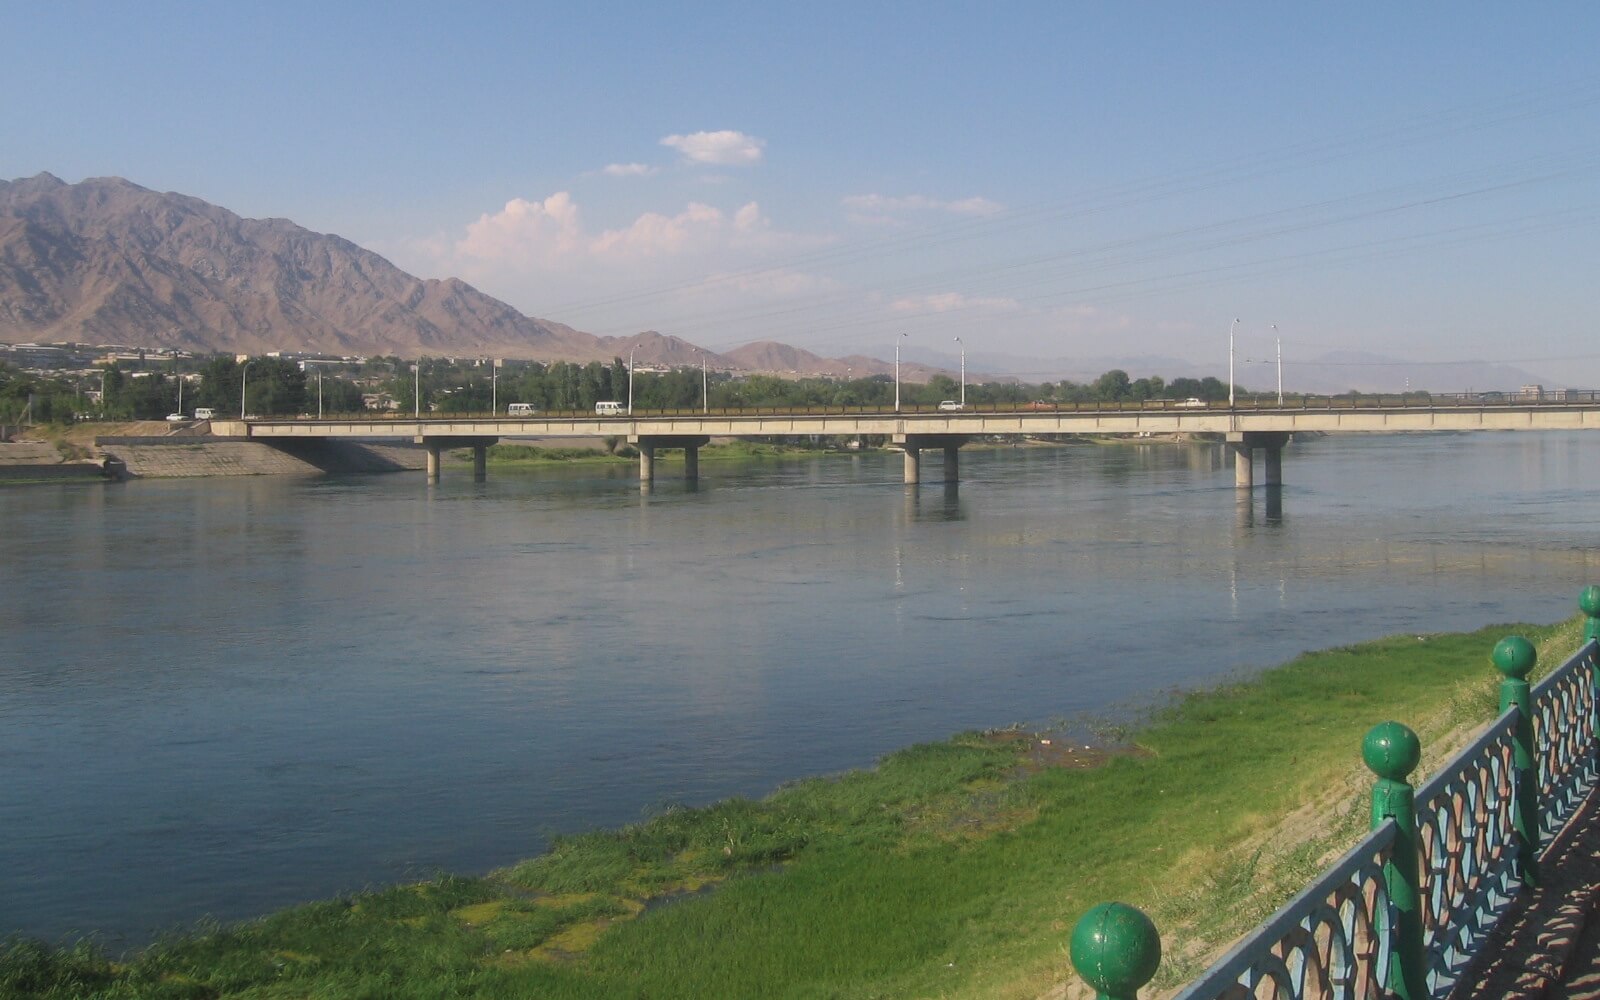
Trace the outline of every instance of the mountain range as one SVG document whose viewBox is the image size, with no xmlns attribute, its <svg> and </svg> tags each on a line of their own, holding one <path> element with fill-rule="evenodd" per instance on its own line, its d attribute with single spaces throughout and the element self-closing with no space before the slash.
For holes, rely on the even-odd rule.
<svg viewBox="0 0 1600 1000">
<path fill-rule="evenodd" d="M 45 173 L 0 184 L 0 342 L 65 342 L 256 354 L 275 351 L 355 356 L 373 355 L 487 357 L 586 362 L 632 356 L 640 365 L 707 366 L 736 372 L 845 377 L 893 373 L 893 363 L 861 355 L 829 359 L 780 342 L 761 341 L 718 353 L 652 330 L 625 337 L 596 336 L 548 319 L 533 318 L 457 279 L 420 279 L 342 237 L 312 232 L 284 219 L 248 219 L 194 197 L 154 191 L 120 178 L 92 178 L 73 185 Z M 1301 391 L 1392 390 L 1414 378 L 1416 388 L 1511 387 L 1540 379 L 1517 369 L 1472 363 L 1423 365 L 1368 355 L 1355 358 L 1302 359 L 1289 382 Z M 1181 359 L 1160 356 L 1055 360 L 971 354 L 967 374 L 980 379 L 1087 381 L 1112 368 L 1171 377 L 1214 373 Z M 955 375 L 959 358 L 926 352 L 900 366 L 903 380 L 922 383 L 936 374 Z M 1268 380 L 1255 374 L 1241 382 L 1261 389 Z"/>
</svg>

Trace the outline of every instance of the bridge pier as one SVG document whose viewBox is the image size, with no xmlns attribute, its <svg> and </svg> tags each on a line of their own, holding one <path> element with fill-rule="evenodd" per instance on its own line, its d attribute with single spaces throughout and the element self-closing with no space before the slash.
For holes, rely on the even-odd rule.
<svg viewBox="0 0 1600 1000">
<path fill-rule="evenodd" d="M 903 448 L 905 459 L 903 482 L 908 485 L 920 483 L 920 450 L 938 448 L 943 450 L 944 465 L 942 478 L 945 483 L 955 483 L 959 481 L 959 449 L 969 439 L 969 435 L 951 434 L 895 434 L 892 438 L 893 443 Z"/>
<path fill-rule="evenodd" d="M 463 447 L 470 448 L 473 454 L 474 482 L 486 481 L 486 449 L 499 441 L 497 436 L 420 436 L 414 438 L 415 443 L 422 445 L 426 451 L 426 477 L 428 482 L 438 482 L 441 476 L 442 454 L 444 450 Z"/>
<path fill-rule="evenodd" d="M 640 458 L 640 489 L 648 489 L 655 479 L 655 453 L 656 449 L 681 448 L 685 453 L 685 478 L 688 483 L 698 482 L 698 449 L 709 442 L 709 436 L 701 435 L 630 435 L 628 441 L 638 450 Z"/>
<path fill-rule="evenodd" d="M 654 482 L 655 452 L 654 444 L 640 443 L 636 445 L 639 456 L 639 479 L 641 490 L 649 490 Z"/>
<path fill-rule="evenodd" d="M 1235 488 L 1249 490 L 1254 488 L 1253 463 L 1253 451 L 1258 448 L 1265 450 L 1265 484 L 1270 487 L 1282 487 L 1282 450 L 1292 436 L 1287 432 L 1236 432 L 1227 433 L 1226 439 L 1235 456 Z"/>
</svg>

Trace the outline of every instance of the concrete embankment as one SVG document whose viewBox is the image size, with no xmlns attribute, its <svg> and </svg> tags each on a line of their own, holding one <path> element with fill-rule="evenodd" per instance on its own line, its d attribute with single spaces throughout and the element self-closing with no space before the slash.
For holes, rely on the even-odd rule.
<svg viewBox="0 0 1600 1000">
<path fill-rule="evenodd" d="M 59 448 L 55 444 L 36 442 L 7 442 L 0 445 L 0 483 L 73 481 L 106 479 L 107 474 L 103 462 Z"/>
</svg>

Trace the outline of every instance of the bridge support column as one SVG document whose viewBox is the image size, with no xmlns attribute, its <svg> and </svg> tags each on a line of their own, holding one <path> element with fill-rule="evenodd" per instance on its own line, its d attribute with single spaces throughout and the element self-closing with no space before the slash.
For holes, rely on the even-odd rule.
<svg viewBox="0 0 1600 1000">
<path fill-rule="evenodd" d="M 967 441 L 969 436 L 958 434 L 895 434 L 891 439 L 893 443 L 902 447 L 905 454 L 905 470 L 903 480 L 907 485 L 920 482 L 920 450 L 936 448 L 943 449 L 944 455 L 943 482 L 954 483 L 959 480 L 959 449 Z"/>
<path fill-rule="evenodd" d="M 498 437 L 416 436 L 414 442 L 423 446 L 426 452 L 426 477 L 429 482 L 436 482 L 440 480 L 442 452 L 446 449 L 471 448 L 473 453 L 474 477 L 476 481 L 484 481 L 486 477 L 486 449 L 497 442 Z"/>
<path fill-rule="evenodd" d="M 1290 436 L 1289 432 L 1228 432 L 1226 439 L 1235 456 L 1235 484 L 1238 489 L 1253 490 L 1253 451 L 1259 447 L 1266 451 L 1265 479 L 1268 486 L 1282 487 L 1282 451 Z"/>
<path fill-rule="evenodd" d="M 1264 479 L 1264 485 L 1270 488 L 1282 486 L 1282 446 L 1275 447 L 1269 446 L 1264 449 L 1265 458 Z"/>
<path fill-rule="evenodd" d="M 628 441 L 638 449 L 640 457 L 640 481 L 642 489 L 648 489 L 654 478 L 655 470 L 655 452 L 659 449 L 683 448 L 685 452 L 685 476 L 687 481 L 694 482 L 698 480 L 698 449 L 709 443 L 709 437 L 704 435 L 630 435 Z"/>
</svg>

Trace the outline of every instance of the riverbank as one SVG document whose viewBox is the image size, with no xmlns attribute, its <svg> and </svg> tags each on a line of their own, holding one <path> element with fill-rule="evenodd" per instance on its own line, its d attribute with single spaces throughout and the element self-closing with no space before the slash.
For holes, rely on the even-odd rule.
<svg viewBox="0 0 1600 1000">
<path fill-rule="evenodd" d="M 975 732 L 891 754 L 874 769 L 794 783 L 759 801 L 733 799 L 702 809 L 672 809 L 633 827 L 558 839 L 547 854 L 483 878 L 450 878 L 290 910 L 238 927 L 164 942 L 117 965 L 85 949 L 56 954 L 15 944 L 0 963 L 0 984 L 17 994 L 84 997 L 517 996 L 565 997 L 856 996 L 1040 997 L 1069 995 L 1065 945 L 1072 923 L 1092 904 L 1115 897 L 1147 910 L 1168 937 L 1158 987 L 1169 991 L 1300 885 L 1363 830 L 1369 778 L 1359 764 L 1360 737 L 1377 721 L 1399 718 L 1423 736 L 1425 773 L 1493 715 L 1495 679 L 1487 655 L 1496 640 L 1518 627 L 1539 643 L 1543 667 L 1558 664 L 1580 641 L 1574 621 L 1551 627 L 1492 626 L 1469 634 L 1401 636 L 1305 655 L 1256 679 L 1187 695 L 1120 736 L 1124 752 L 1090 753 L 1057 733 Z"/>
</svg>

